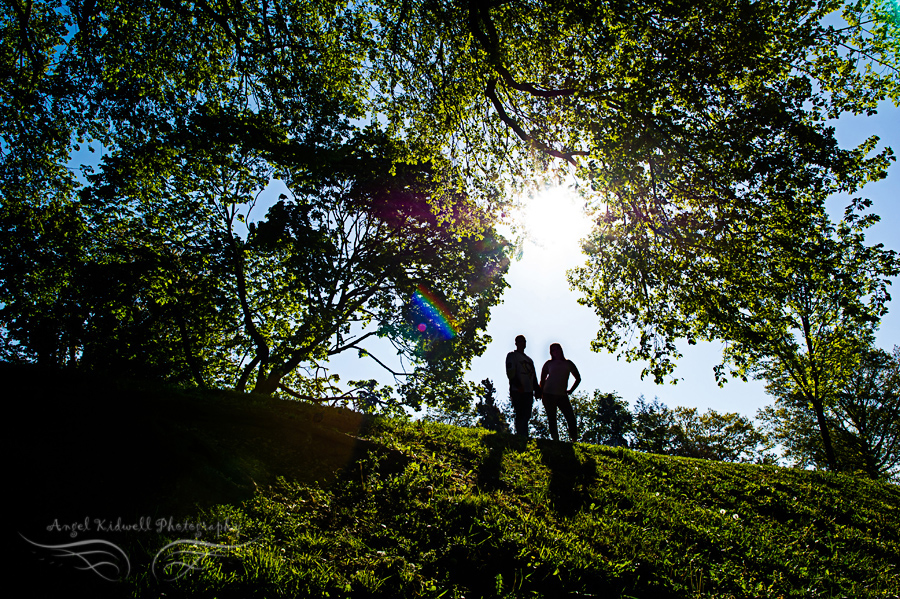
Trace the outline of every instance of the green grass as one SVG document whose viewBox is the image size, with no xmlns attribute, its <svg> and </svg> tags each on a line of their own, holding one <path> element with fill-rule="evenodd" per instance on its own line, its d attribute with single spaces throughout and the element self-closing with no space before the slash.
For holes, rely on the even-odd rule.
<svg viewBox="0 0 900 599">
<path fill-rule="evenodd" d="M 180 517 L 205 522 L 228 522 L 231 530 L 201 539 L 230 547 L 214 551 L 198 546 L 193 568 L 150 571 L 150 560 L 166 544 L 190 536 L 174 533 L 117 536 L 132 556 L 133 573 L 126 579 L 99 589 L 115 596 L 172 597 L 895 597 L 900 595 L 900 491 L 896 486 L 825 473 L 658 456 L 593 445 L 556 443 L 436 424 L 379 419 L 365 420 L 348 413 L 221 393 L 146 392 L 138 404 L 152 422 L 151 432 L 175 448 L 166 459 L 166 467 L 183 462 L 195 485 L 168 485 L 168 501 L 146 491 L 133 506 L 155 516 L 181 509 Z M 47 521 L 48 513 L 36 514 L 35 521 Z"/>
</svg>

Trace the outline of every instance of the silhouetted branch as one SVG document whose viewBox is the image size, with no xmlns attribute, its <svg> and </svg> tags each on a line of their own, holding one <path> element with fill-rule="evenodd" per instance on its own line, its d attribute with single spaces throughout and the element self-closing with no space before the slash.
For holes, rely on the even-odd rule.
<svg viewBox="0 0 900 599">
<path fill-rule="evenodd" d="M 509 116 L 496 94 L 496 78 L 492 78 L 487 84 L 486 94 L 491 101 L 501 120 L 509 126 L 522 140 L 527 142 L 536 148 L 552 156 L 565 160 L 573 165 L 578 166 L 573 156 L 580 155 L 587 155 L 587 152 L 582 151 L 566 152 L 561 152 L 538 140 L 523 130 L 519 124 Z"/>
</svg>

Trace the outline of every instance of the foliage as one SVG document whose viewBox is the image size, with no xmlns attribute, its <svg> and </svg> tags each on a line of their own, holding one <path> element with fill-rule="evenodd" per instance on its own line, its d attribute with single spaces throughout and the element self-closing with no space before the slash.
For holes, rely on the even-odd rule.
<svg viewBox="0 0 900 599">
<path fill-rule="evenodd" d="M 506 417 L 497 404 L 496 389 L 490 379 L 484 379 L 481 383 L 480 395 L 479 400 L 475 407 L 478 415 L 478 420 L 477 425 L 491 431 L 505 433 L 510 432 L 510 428 Z"/>
<path fill-rule="evenodd" d="M 828 425 L 834 444 L 836 457 L 843 470 L 860 473 L 873 478 L 896 478 L 898 463 L 898 443 L 900 439 L 900 425 L 898 421 L 898 365 L 900 358 L 896 347 L 892 355 L 880 349 L 868 348 L 856 366 L 836 392 L 836 399 L 827 412 Z M 799 397 L 791 395 L 773 384 L 768 387 L 775 394 L 776 404 L 760 411 L 759 418 L 765 422 L 772 438 L 784 448 L 786 458 L 799 467 L 820 467 L 827 462 L 820 436 L 816 434 L 816 424 Z"/>
<path fill-rule="evenodd" d="M 100 2 L 5 4 L 2 10 L 4 64 L 12 76 L 4 85 L 2 177 L 4 248 L 0 293 L 6 357 L 105 372 L 122 370 L 205 386 L 222 384 L 264 393 L 333 389 L 335 384 L 320 368 L 328 357 L 346 350 L 368 355 L 362 340 L 375 336 L 391 338 L 404 361 L 413 365 L 402 394 L 417 405 L 453 402 L 463 384 L 461 371 L 484 346 L 488 312 L 504 286 L 505 243 L 493 229 L 493 213 L 476 206 L 454 181 L 448 162 L 360 122 L 366 85 L 357 71 L 368 43 L 362 37 L 369 27 L 365 11 L 342 3 L 244 2 L 219 15 L 217 6 L 180 2 L 120 4 Z M 455 333 L 447 340 L 418 330 L 410 297 L 422 287 L 447 304 Z M 79 182 L 67 166 L 82 144 L 101 147 L 102 159 L 84 163 Z M 275 182 L 286 190 L 261 222 L 252 212 Z M 66 229 L 44 225 L 54 218 Z"/>
<path fill-rule="evenodd" d="M 491 228 L 482 224 L 468 225 L 478 233 L 462 236 L 450 223 L 490 220 L 460 199 L 453 214 L 437 215 L 432 209 L 439 174 L 437 165 L 395 165 L 393 175 L 386 175 L 394 163 L 389 154 L 368 156 L 359 151 L 345 173 L 332 164 L 328 185 L 278 202 L 270 209 L 266 220 L 251 228 L 245 251 L 257 253 L 267 269 L 256 276 L 270 280 L 273 272 L 285 278 L 285 287 L 264 286 L 258 278 L 252 293 L 248 288 L 247 301 L 257 307 L 254 320 L 248 313 L 244 319 L 254 341 L 254 360 L 258 365 L 256 391 L 273 392 L 282 378 L 304 362 L 320 360 L 344 351 L 362 350 L 361 340 L 374 335 L 391 339 L 399 351 L 416 363 L 426 364 L 403 389 L 403 396 L 421 396 L 412 405 L 446 403 L 455 395 L 436 396 L 425 389 L 450 388 L 461 383 L 461 373 L 473 355 L 483 352 L 489 307 L 498 301 L 506 266 L 505 244 Z M 411 299 L 423 289 L 440 298 L 450 312 L 439 317 L 425 315 Z M 352 325 L 365 326 L 375 322 L 378 328 L 355 338 Z M 448 335 L 434 319 L 450 320 L 454 331 Z M 276 309 L 287 296 L 293 301 L 287 310 Z"/>
<path fill-rule="evenodd" d="M 639 201 L 638 193 L 654 184 L 671 204 L 723 204 L 730 213 L 768 184 L 792 175 L 775 165 L 776 148 L 834 148 L 833 133 L 820 123 L 824 115 L 871 111 L 886 94 L 895 98 L 898 78 L 896 47 L 880 3 L 828 1 L 791 3 L 726 1 L 696 4 L 646 0 L 638 4 L 623 2 L 519 2 L 419 1 L 373 3 L 373 55 L 381 60 L 373 73 L 372 111 L 386 114 L 392 127 L 432 147 L 441 147 L 474 182 L 503 170 L 520 182 L 530 178 L 533 165 L 557 159 L 579 165 L 581 181 L 602 192 L 617 211 Z M 814 171 L 819 160 L 830 158 L 813 150 L 797 152 L 792 159 Z M 823 21 L 830 13 L 843 8 L 848 27 L 833 26 Z"/>
<path fill-rule="evenodd" d="M 6 203 L 0 206 L 0 309 L 3 327 L 1 355 L 7 361 L 30 360 L 41 364 L 66 363 L 72 359 L 73 348 L 78 347 L 79 331 L 73 329 L 71 321 L 80 317 L 80 307 L 77 301 L 77 274 L 71 267 L 79 263 L 84 225 L 76 210 L 64 203 L 54 202 L 42 207 L 32 207 Z"/>
<path fill-rule="evenodd" d="M 631 412 L 627 412 L 627 404 L 613 394 L 602 394 L 595 390 L 594 396 L 606 402 L 605 412 L 596 411 L 585 416 L 585 422 L 597 422 L 601 431 L 611 427 L 611 423 L 617 427 L 612 438 L 620 441 L 617 445 L 649 453 L 731 462 L 777 463 L 769 437 L 749 419 L 736 413 L 721 414 L 711 409 L 701 415 L 696 408 L 678 407 L 671 409 L 657 399 L 649 402 L 641 395 Z M 599 444 L 614 445 L 599 440 Z"/>
<path fill-rule="evenodd" d="M 541 401 L 535 401 L 532 407 L 532 413 L 529 422 L 529 436 L 538 439 L 551 439 L 549 426 L 544 408 Z M 562 438 L 568 438 L 568 431 L 567 427 L 563 426 Z"/>
<path fill-rule="evenodd" d="M 863 16 L 874 7 L 865 2 L 846 7 L 847 28 L 820 25 L 818 20 L 837 4 L 787 4 L 776 25 L 766 13 L 739 52 L 729 53 L 701 72 L 702 91 L 657 102 L 652 115 L 647 113 L 643 141 L 619 152 L 627 158 L 597 163 L 597 227 L 584 246 L 590 261 L 569 277 L 598 315 L 601 329 L 591 347 L 649 361 L 645 372 L 660 382 L 671 374 L 679 354 L 675 341 L 722 340 L 728 345 L 716 375 L 721 384 L 730 376 L 789 380 L 813 412 L 831 469 L 836 467 L 824 414 L 841 376 L 886 309 L 888 279 L 900 271 L 896 253 L 864 244 L 863 232 L 878 216 L 861 216 L 869 201 L 854 198 L 841 223 L 833 224 L 825 213 L 825 199 L 836 193 L 856 194 L 866 182 L 883 178 L 893 157 L 890 147 L 870 156 L 879 143 L 875 136 L 853 150 L 840 149 L 823 119 L 845 112 L 872 112 L 875 101 L 889 94 L 897 101 L 897 53 L 886 29 Z M 732 87 L 751 71 L 733 72 L 726 82 L 717 79 L 742 63 L 747 50 L 766 57 L 752 81 Z M 868 43 L 882 58 L 869 53 L 859 69 L 842 62 Z M 707 116 L 694 118 L 681 105 L 701 106 L 715 98 L 722 100 Z M 779 40 L 775 54 L 752 48 L 774 34 Z M 747 12 L 780 10 L 759 2 Z M 807 9 L 811 17 L 781 30 Z M 721 31 L 712 27 L 707 41 L 714 43 Z"/>
<path fill-rule="evenodd" d="M 673 251 L 665 240 L 666 234 L 656 235 L 638 222 L 621 226 L 609 221 L 595 233 L 586 249 L 591 256 L 589 266 L 578 271 L 574 280 L 606 324 L 595 346 L 613 348 L 620 338 L 619 324 L 640 329 L 640 345 L 635 354 L 650 360 L 660 377 L 675 347 L 675 339 L 728 341 L 723 359 L 732 363 L 731 375 L 745 378 L 750 374 L 783 381 L 809 405 L 817 419 L 826 452 L 830 444 L 823 417 L 825 406 L 832 402 L 834 389 L 886 309 L 888 278 L 900 270 L 900 264 L 894 252 L 864 245 L 863 230 L 872 219 L 860 218 L 851 210 L 838 226 L 831 225 L 821 206 L 804 215 L 786 204 L 766 219 L 761 213 L 752 228 L 698 237 Z M 628 266 L 628 253 L 638 247 L 643 248 L 639 265 Z M 802 205 L 804 192 L 790 192 L 792 206 Z M 721 383 L 726 379 L 723 365 L 716 371 Z"/>
<path fill-rule="evenodd" d="M 405 418 L 409 415 L 403 410 L 402 406 L 394 397 L 394 389 L 390 386 L 380 386 L 375 379 L 356 381 L 348 381 L 351 388 L 350 394 L 355 394 L 351 408 L 360 413 L 367 414 L 376 414 L 389 417 L 400 418 Z"/>
<path fill-rule="evenodd" d="M 746 417 L 736 413 L 721 414 L 711 409 L 703 414 L 698 414 L 697 409 L 679 407 L 674 410 L 675 422 L 676 448 L 672 454 L 683 456 L 730 462 L 759 462 L 776 463 L 776 455 L 765 452 L 770 448 L 768 438 Z"/>
<path fill-rule="evenodd" d="M 477 413 L 472 408 L 465 408 L 461 409 L 455 408 L 451 409 L 441 406 L 427 408 L 422 418 L 424 421 L 438 423 L 455 426 L 470 427 L 476 424 Z"/>
<path fill-rule="evenodd" d="M 574 279 L 602 320 L 595 348 L 615 349 L 640 328 L 625 356 L 649 360 L 656 379 L 670 374 L 678 338 L 728 340 L 737 376 L 768 368 L 787 369 L 814 406 L 827 454 L 831 445 L 822 415 L 831 398 L 816 391 L 821 366 L 818 349 L 798 358 L 773 306 L 783 306 L 789 289 L 805 289 L 791 273 L 808 273 L 809 282 L 852 280 L 858 295 L 815 288 L 840 300 L 842 321 L 857 339 L 881 313 L 885 278 L 897 270 L 891 254 L 863 247 L 857 235 L 871 219 L 848 220 L 836 229 L 821 219 L 824 198 L 883 176 L 893 154 L 872 138 L 856 149 L 840 149 L 825 118 L 872 112 L 885 97 L 898 101 L 896 25 L 885 2 L 730 0 L 692 4 L 663 1 L 488 3 L 471 0 L 213 2 L 73 1 L 4 3 L 1 11 L 0 185 L 3 231 L 37 235 L 38 244 L 3 247 L 41 266 L 31 275 L 13 261 L 3 263 L 2 314 L 8 356 L 111 369 L 129 363 L 203 385 L 224 383 L 265 393 L 300 383 L 304 366 L 315 375 L 328 354 L 357 346 L 346 325 L 367 324 L 399 344 L 402 356 L 422 358 L 401 393 L 415 405 L 454 404 L 466 395 L 460 372 L 483 345 L 487 311 L 499 296 L 498 244 L 491 227 L 513 191 L 548 173 L 552 163 L 575 165 L 581 187 L 598 208 L 598 230 L 588 249 L 592 263 Z M 354 246 L 330 221 L 353 228 L 377 213 L 343 190 L 376 173 L 387 187 L 418 174 L 415 204 L 430 211 L 410 227 L 440 249 L 453 242 L 441 264 L 475 266 L 483 249 L 489 286 L 469 294 L 461 280 L 443 271 L 431 291 L 458 311 L 466 332 L 447 345 L 418 337 L 405 328 L 414 311 L 400 302 L 435 261 L 420 260 L 418 273 L 399 273 L 362 303 L 320 304 L 315 300 L 361 290 L 329 276 L 316 257 Z M 273 179 L 290 191 L 265 227 L 250 231 L 252 208 Z M 72 211 L 72 221 L 92 233 L 76 240 L 36 225 L 55 211 Z M 84 191 L 68 165 L 81 146 L 102 151 L 103 159 L 82 164 Z M 410 231 L 376 241 L 389 257 Z M 86 287 L 72 261 L 102 272 Z M 824 19 L 840 9 L 847 26 L 834 26 Z M 792 230 L 806 235 L 792 254 Z M 107 295 L 101 281 L 123 282 Z M 300 229 L 293 242 L 277 233 Z M 776 332 L 758 330 L 753 323 L 770 323 Z M 147 336 L 167 338 L 156 344 L 140 343 Z M 322 252 L 298 251 L 303 242 Z"/>
<path fill-rule="evenodd" d="M 576 416 L 578 429 L 582 440 L 587 443 L 598 444 L 616 447 L 628 447 L 627 434 L 632 428 L 634 418 L 629 410 L 628 402 L 620 397 L 615 393 L 603 393 L 595 389 L 591 397 L 583 392 L 571 394 L 570 399 Z"/>
<path fill-rule="evenodd" d="M 674 414 L 667 406 L 656 398 L 650 403 L 641 394 L 634 407 L 633 422 L 631 430 L 630 447 L 635 450 L 658 454 L 670 454 L 674 449 L 676 443 Z"/>
<path fill-rule="evenodd" d="M 892 355 L 881 349 L 870 349 L 862 356 L 859 366 L 837 393 L 837 407 L 834 414 L 842 444 L 848 449 L 844 457 L 853 464 L 847 470 L 860 470 L 874 478 L 897 478 L 900 474 L 900 347 L 894 346 Z"/>
<path fill-rule="evenodd" d="M 215 306 L 225 311 L 230 307 L 217 288 L 217 270 L 201 254 L 184 252 L 179 255 L 164 246 L 154 248 L 134 241 L 125 223 L 104 224 L 90 218 L 78 205 L 61 203 L 40 207 L 12 202 L 0 208 L 4 250 L 1 260 L 0 295 L 2 319 L 5 327 L 3 354 L 6 360 L 36 362 L 46 367 L 76 367 L 83 371 L 114 372 L 120 376 L 162 377 L 174 382 L 190 382 L 201 387 L 210 382 L 209 369 L 225 374 L 224 364 L 215 354 L 217 335 L 221 335 L 221 321 Z M 199 363 L 206 365 L 207 376 L 200 372 Z"/>
</svg>

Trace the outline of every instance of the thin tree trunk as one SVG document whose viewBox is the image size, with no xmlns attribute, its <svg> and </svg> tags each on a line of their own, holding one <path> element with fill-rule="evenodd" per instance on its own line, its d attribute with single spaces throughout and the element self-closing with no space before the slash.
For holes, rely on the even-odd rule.
<svg viewBox="0 0 900 599">
<path fill-rule="evenodd" d="M 838 466 L 834 450 L 830 433 L 828 429 L 826 417 L 825 417 L 823 405 L 820 398 L 817 397 L 813 398 L 807 398 L 813 406 L 826 455 L 826 461 L 829 471 L 838 472 Z"/>
<path fill-rule="evenodd" d="M 826 418 L 822 401 L 822 387 L 820 383 L 820 371 L 814 361 L 817 357 L 808 316 L 804 314 L 801 318 L 807 350 L 807 358 L 810 363 L 812 378 L 812 393 L 806 398 L 813 406 L 826 456 L 829 471 L 838 472 L 838 467 Z"/>
<path fill-rule="evenodd" d="M 178 315 L 178 324 L 182 339 L 182 348 L 184 355 L 192 376 L 195 382 L 200 389 L 206 389 L 207 387 L 203 379 L 201 369 L 193 349 L 189 335 L 187 326 L 183 315 Z"/>
<path fill-rule="evenodd" d="M 246 383 L 249 376 L 255 368 L 259 362 L 258 356 L 252 359 L 251 361 L 243 370 L 235 388 L 239 392 L 244 392 L 246 388 Z"/>
<path fill-rule="evenodd" d="M 230 246 L 237 282 L 237 291 L 243 319 L 244 328 L 253 341 L 256 349 L 256 354 L 252 363 L 260 365 L 254 392 L 258 391 L 265 376 L 265 372 L 268 365 L 270 350 L 265 337 L 261 334 L 253 321 L 252 314 L 247 296 L 246 279 L 244 267 L 243 253 L 232 233 L 230 239 Z M 245 385 L 246 379 L 242 376 L 243 381 L 239 383 L 239 387 Z"/>
</svg>

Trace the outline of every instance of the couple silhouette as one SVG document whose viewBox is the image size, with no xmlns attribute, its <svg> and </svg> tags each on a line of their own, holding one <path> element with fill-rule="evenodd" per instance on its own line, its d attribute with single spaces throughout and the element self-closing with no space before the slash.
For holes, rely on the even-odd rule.
<svg viewBox="0 0 900 599">
<path fill-rule="evenodd" d="M 530 418 L 534 399 L 541 399 L 546 413 L 551 437 L 554 441 L 558 441 L 557 410 L 561 411 L 566 420 L 570 439 L 575 443 L 578 439 L 577 423 L 568 395 L 576 389 L 581 381 L 581 377 L 574 363 L 566 359 L 559 343 L 551 344 L 549 350 L 551 358 L 543 366 L 539 380 L 533 361 L 525 354 L 526 340 L 523 335 L 518 335 L 515 339 L 516 350 L 508 353 L 506 359 L 506 370 L 510 385 L 510 399 L 515 413 L 515 431 L 517 435 L 527 438 Z M 574 377 L 574 382 L 571 388 L 567 388 L 570 375 Z"/>
</svg>

